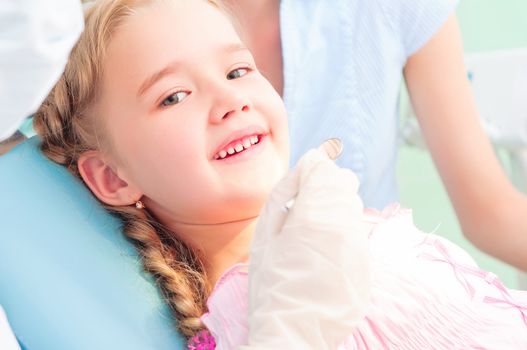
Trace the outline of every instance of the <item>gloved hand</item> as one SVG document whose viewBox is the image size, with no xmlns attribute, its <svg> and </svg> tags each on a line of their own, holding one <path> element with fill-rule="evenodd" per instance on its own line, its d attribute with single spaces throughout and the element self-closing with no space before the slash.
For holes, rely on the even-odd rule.
<svg viewBox="0 0 527 350">
<path fill-rule="evenodd" d="M 310 151 L 301 158 L 295 169 L 276 186 L 263 210 L 256 228 L 251 253 L 249 272 L 249 345 L 240 349 L 334 349 L 352 332 L 353 328 L 364 317 L 369 301 L 368 237 L 369 226 L 363 221 L 363 204 L 357 193 L 359 181 L 351 170 L 338 168 L 322 148 Z M 286 205 L 295 196 L 295 201 L 291 209 L 286 209 Z"/>
</svg>

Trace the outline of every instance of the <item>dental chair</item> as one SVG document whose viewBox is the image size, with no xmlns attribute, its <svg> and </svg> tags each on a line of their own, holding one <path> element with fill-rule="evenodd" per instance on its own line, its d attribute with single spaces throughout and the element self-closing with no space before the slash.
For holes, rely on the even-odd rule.
<svg viewBox="0 0 527 350">
<path fill-rule="evenodd" d="M 527 192 L 527 49 L 511 49 L 491 52 L 466 54 L 465 59 L 468 79 L 470 80 L 476 103 L 484 130 L 489 137 L 496 151 L 506 156 L 507 164 L 503 164 L 506 171 L 514 185 L 523 192 Z M 407 145 L 425 149 L 426 145 L 420 133 L 416 118 L 407 94 L 403 94 L 401 98 L 401 134 L 403 142 Z M 527 289 L 527 274 L 518 271 L 518 284 L 521 289 Z"/>
<path fill-rule="evenodd" d="M 5 310 L 22 350 L 101 350 L 112 349 L 143 350 L 184 349 L 184 338 L 176 332 L 168 310 L 151 279 L 143 270 L 134 248 L 122 235 L 118 221 L 106 212 L 83 185 L 62 167 L 50 161 L 38 151 L 38 138 L 31 138 L 0 158 L 0 304 Z"/>
</svg>

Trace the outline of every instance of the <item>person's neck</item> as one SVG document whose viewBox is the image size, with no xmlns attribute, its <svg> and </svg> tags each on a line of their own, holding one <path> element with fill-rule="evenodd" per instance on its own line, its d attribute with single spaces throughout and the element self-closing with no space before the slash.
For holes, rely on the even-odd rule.
<svg viewBox="0 0 527 350">
<path fill-rule="evenodd" d="M 204 225 L 177 223 L 169 223 L 168 225 L 185 243 L 198 252 L 199 256 L 203 259 L 209 283 L 212 288 L 217 281 L 226 270 L 237 263 L 248 262 L 250 245 L 257 217 L 247 219 L 234 222 L 210 225 Z"/>
<path fill-rule="evenodd" d="M 276 26 L 277 18 L 279 18 L 279 12 L 280 0 L 222 0 L 226 7 L 235 19 L 234 23 L 237 24 L 242 40 L 246 42 L 249 46 L 254 46 L 254 41 L 267 40 L 266 38 L 270 36 L 269 31 L 273 32 Z"/>
<path fill-rule="evenodd" d="M 279 94 L 283 96 L 283 68 L 280 29 L 280 0 L 223 0 L 226 6 L 235 18 L 235 23 L 242 40 L 247 46 L 254 56 L 259 71 L 268 79 Z"/>
<path fill-rule="evenodd" d="M 255 21 L 264 21 L 268 17 L 274 15 L 278 10 L 280 4 L 280 0 L 221 0 L 228 10 L 232 11 L 238 20 L 243 20 L 243 19 Z"/>
</svg>

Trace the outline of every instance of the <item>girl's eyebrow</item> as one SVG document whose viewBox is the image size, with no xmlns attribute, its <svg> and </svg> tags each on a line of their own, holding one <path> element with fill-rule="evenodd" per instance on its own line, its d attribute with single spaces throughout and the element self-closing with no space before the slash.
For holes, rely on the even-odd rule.
<svg viewBox="0 0 527 350">
<path fill-rule="evenodd" d="M 143 82 L 138 90 L 137 97 L 141 97 L 146 91 L 158 81 L 165 76 L 172 74 L 177 70 L 181 63 L 177 61 L 173 61 L 163 68 L 154 73 L 147 78 Z M 241 43 L 235 43 L 222 46 L 217 49 L 218 53 L 224 52 L 228 53 L 232 53 L 242 51 L 249 51 L 247 47 Z"/>
<path fill-rule="evenodd" d="M 173 74 L 177 69 L 180 64 L 176 61 L 170 63 L 166 66 L 160 70 L 156 72 L 146 79 L 141 85 L 136 96 L 140 97 L 152 86 L 158 81 L 162 78 L 167 75 Z"/>
<path fill-rule="evenodd" d="M 241 51 L 249 51 L 247 47 L 244 44 L 240 43 L 232 43 L 234 44 L 230 44 L 223 46 L 219 47 L 218 51 L 222 52 L 227 52 L 229 53 Z"/>
</svg>

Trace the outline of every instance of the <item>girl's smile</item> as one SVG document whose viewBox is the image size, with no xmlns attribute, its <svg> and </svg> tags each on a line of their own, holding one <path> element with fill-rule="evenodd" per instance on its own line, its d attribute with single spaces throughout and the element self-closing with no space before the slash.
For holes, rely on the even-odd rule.
<svg viewBox="0 0 527 350">
<path fill-rule="evenodd" d="M 221 162 L 221 164 L 231 164 L 239 162 L 248 161 L 255 161 L 259 158 L 256 157 L 263 152 L 266 146 L 266 137 L 260 135 L 258 143 L 252 145 L 248 148 L 245 148 L 239 152 L 229 155 L 222 159 L 217 159 L 218 162 Z"/>
<path fill-rule="evenodd" d="M 220 161 L 225 164 L 226 164 L 247 159 L 257 154 L 263 149 L 263 142 L 268 133 L 265 129 L 257 125 L 253 125 L 237 131 L 232 132 L 216 150 L 214 153 L 214 160 Z"/>
</svg>

